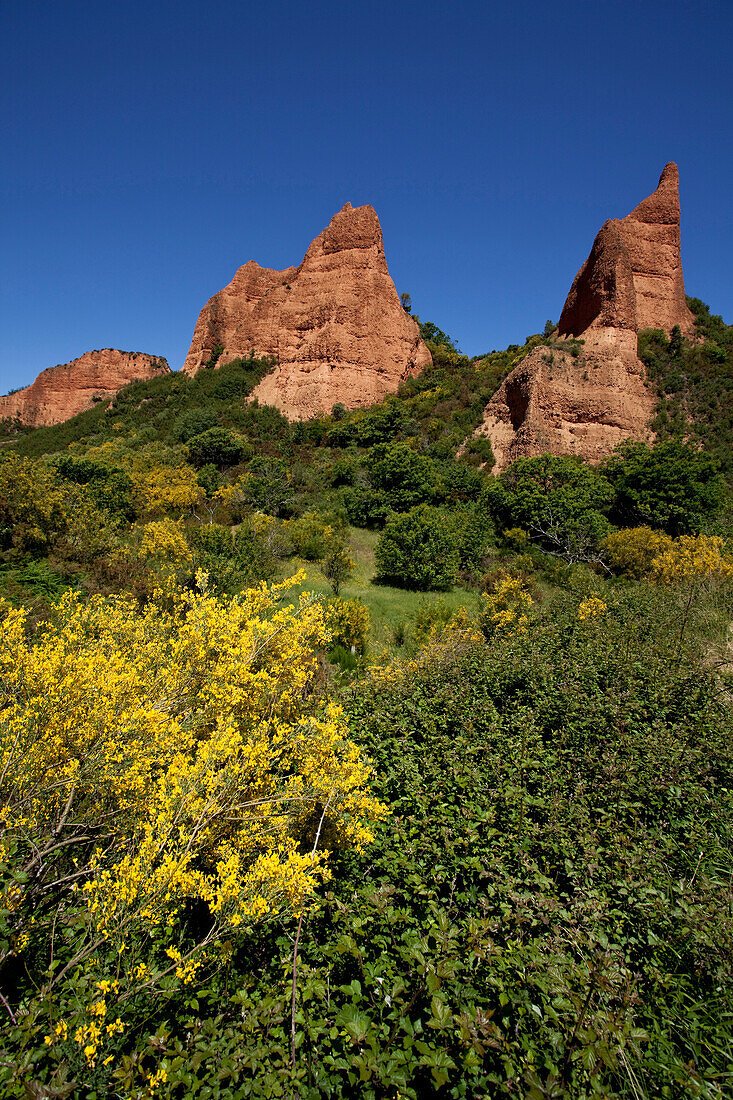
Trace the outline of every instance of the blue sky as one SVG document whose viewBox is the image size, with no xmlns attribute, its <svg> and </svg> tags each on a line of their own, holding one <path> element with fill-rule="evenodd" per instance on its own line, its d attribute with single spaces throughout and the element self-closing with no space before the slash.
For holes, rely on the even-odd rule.
<svg viewBox="0 0 733 1100">
<path fill-rule="evenodd" d="M 174 368 L 182 365 L 200 307 L 250 258 L 277 269 L 299 262 L 310 241 L 345 202 L 374 204 L 382 223 L 388 262 L 398 290 L 410 292 L 417 313 L 439 324 L 470 354 L 505 346 L 557 319 L 570 284 L 604 219 L 624 215 L 653 189 L 667 160 L 680 163 L 686 288 L 733 322 L 733 231 L 730 63 L 733 4 L 692 0 L 599 0 L 595 2 L 351 2 L 146 1 L 6 0 L 0 18 L 4 60 L 1 171 L 0 392 L 28 383 L 42 369 L 102 346 L 164 354 Z"/>
</svg>

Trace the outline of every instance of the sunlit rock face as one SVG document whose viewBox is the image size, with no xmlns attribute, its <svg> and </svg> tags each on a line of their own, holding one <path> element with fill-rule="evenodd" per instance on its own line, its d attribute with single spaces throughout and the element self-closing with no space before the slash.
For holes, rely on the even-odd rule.
<svg viewBox="0 0 733 1100">
<path fill-rule="evenodd" d="M 607 221 L 598 233 L 589 256 L 577 274 L 567 298 L 558 325 L 559 342 L 555 348 L 537 347 L 512 371 L 486 407 L 483 421 L 475 433 L 491 439 L 496 462 L 494 472 L 501 472 L 517 458 L 545 453 L 578 455 L 589 461 L 599 461 L 626 439 L 651 441 L 650 421 L 655 411 L 655 398 L 637 354 L 637 333 L 644 328 L 659 328 L 669 333 L 676 324 L 685 332 L 691 332 L 694 320 L 686 304 L 680 249 L 680 214 L 678 169 L 672 162 L 663 170 L 657 189 L 626 217 Z"/>
<path fill-rule="evenodd" d="M 559 333 L 580 336 L 590 328 L 612 327 L 637 331 L 648 328 L 664 329 L 668 334 L 676 324 L 685 332 L 692 328 L 693 318 L 686 304 L 681 257 L 679 183 L 677 164 L 669 162 L 662 173 L 657 189 L 624 218 L 606 222 L 598 234 L 588 258 L 577 274 L 563 309 L 559 324 Z"/>
<path fill-rule="evenodd" d="M 103 349 L 88 352 L 68 363 L 49 368 L 40 373 L 32 384 L 7 396 L 0 397 L 0 419 L 16 419 L 31 427 L 46 426 L 64 421 L 88 409 L 101 400 L 112 397 L 124 386 L 136 381 L 147 380 L 158 375 L 171 373 L 166 359 L 143 353 L 126 352 L 115 349 Z"/>
<path fill-rule="evenodd" d="M 219 347 L 218 364 L 251 354 L 276 358 L 276 368 L 259 383 L 252 396 L 276 407 L 292 419 L 302 419 L 330 411 L 337 402 L 350 409 L 379 402 L 387 393 L 395 392 L 402 380 L 429 365 L 432 359 L 414 320 L 404 310 L 386 265 L 381 226 L 372 206 L 353 208 L 347 203 L 312 243 L 300 265 L 281 271 L 264 269 L 252 260 L 239 269 L 230 284 L 211 298 L 200 313 L 183 370 L 193 374 L 206 365 Z"/>
</svg>

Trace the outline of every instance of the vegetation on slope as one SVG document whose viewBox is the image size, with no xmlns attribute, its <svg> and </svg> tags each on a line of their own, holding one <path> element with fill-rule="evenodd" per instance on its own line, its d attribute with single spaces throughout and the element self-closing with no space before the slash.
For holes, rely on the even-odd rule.
<svg viewBox="0 0 733 1100">
<path fill-rule="evenodd" d="M 0 1096 L 151 1096 L 168 1098 L 514 1096 L 557 1098 L 723 1097 L 729 1091 L 733 1028 L 731 621 L 733 562 L 728 533 L 730 463 L 725 384 L 733 331 L 694 302 L 700 340 L 643 333 L 639 346 L 662 392 L 658 445 L 629 444 L 599 467 L 547 455 L 520 461 L 494 479 L 488 450 L 462 446 L 505 373 L 553 328 L 517 347 L 469 361 L 434 324 L 420 322 L 435 364 L 378 406 L 295 424 L 245 398 L 272 364 L 254 359 L 134 385 L 72 422 L 29 433 L 7 424 L 0 459 L 0 1010 L 7 1017 L 0 1063 Z"/>
</svg>

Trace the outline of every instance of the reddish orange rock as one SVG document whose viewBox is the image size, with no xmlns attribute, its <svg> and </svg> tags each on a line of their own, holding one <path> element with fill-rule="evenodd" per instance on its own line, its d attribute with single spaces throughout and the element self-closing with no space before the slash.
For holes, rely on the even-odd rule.
<svg viewBox="0 0 733 1100">
<path fill-rule="evenodd" d="M 404 379 L 429 365 L 432 357 L 420 337 L 417 323 L 404 311 L 386 265 L 381 227 L 372 206 L 353 208 L 347 203 L 312 243 L 300 265 L 281 271 L 264 269 L 252 260 L 239 269 L 230 284 L 211 298 L 199 315 L 184 370 L 193 375 L 210 360 L 215 348 L 223 348 L 217 362 L 222 363 L 251 354 L 275 357 L 278 366 L 258 384 L 253 396 L 278 408 L 291 419 L 304 419 L 330 410 L 338 402 L 351 409 L 378 402 Z"/>
<path fill-rule="evenodd" d="M 679 180 L 677 165 L 670 161 L 663 170 L 657 189 L 624 218 L 606 222 L 598 234 L 590 255 L 578 273 L 565 303 L 558 327 L 560 334 L 580 335 L 590 327 L 612 327 L 634 329 L 659 328 L 669 332 L 677 324 L 684 331 L 691 331 L 694 319 L 686 304 L 681 258 Z"/>
<path fill-rule="evenodd" d="M 636 334 L 622 329 L 597 329 L 576 357 L 568 348 L 537 346 L 506 378 L 485 409 L 483 422 L 474 435 L 490 437 L 495 458 L 494 473 L 503 472 L 515 459 L 546 453 L 558 455 L 578 455 L 591 462 L 599 461 L 626 439 L 649 440 L 653 437 L 648 425 L 655 409 L 655 397 L 645 382 L 645 370 L 636 353 Z"/>
<path fill-rule="evenodd" d="M 161 374 L 170 373 L 166 359 L 142 353 L 125 352 L 114 349 L 102 349 L 88 352 L 69 363 L 49 368 L 41 372 L 32 384 L 9 395 L 0 397 L 0 419 L 18 419 L 24 424 L 35 427 L 62 422 L 93 406 L 99 400 L 112 397 L 124 386 L 135 381 L 146 380 Z"/>
<path fill-rule="evenodd" d="M 589 256 L 577 274 L 562 312 L 557 332 L 561 338 L 554 347 L 537 347 L 511 372 L 485 409 L 483 422 L 475 434 L 491 438 L 497 474 L 518 458 L 545 453 L 578 455 L 590 461 L 599 461 L 626 439 L 652 440 L 650 425 L 656 402 L 637 352 L 637 333 L 643 327 L 670 330 L 678 324 L 684 332 L 692 331 L 692 316 L 686 304 L 680 249 L 680 214 L 677 165 L 669 163 L 662 173 L 657 189 L 625 218 L 607 221 L 598 233 Z M 564 337 L 581 338 L 573 355 Z"/>
</svg>

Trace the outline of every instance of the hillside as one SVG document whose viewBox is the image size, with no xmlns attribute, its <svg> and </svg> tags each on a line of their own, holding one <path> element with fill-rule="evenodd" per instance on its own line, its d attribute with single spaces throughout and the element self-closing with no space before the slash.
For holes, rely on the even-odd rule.
<svg viewBox="0 0 733 1100">
<path fill-rule="evenodd" d="M 733 839 L 730 623 L 733 612 L 733 552 L 730 541 L 732 328 L 692 298 L 695 332 L 642 330 L 638 345 L 658 402 L 655 445 L 629 440 L 598 464 L 574 455 L 523 456 L 494 476 L 490 441 L 474 433 L 502 382 L 531 355 L 573 354 L 551 325 L 522 344 L 470 360 L 435 324 L 417 321 L 433 363 L 374 406 L 294 421 L 252 398 L 276 364 L 253 357 L 133 383 L 62 424 L 32 429 L 5 422 L 0 453 L 0 748 L 4 755 L 0 991 L 10 1016 L 0 1057 L 0 1096 L 13 1097 L 20 1078 L 39 1096 L 288 1097 L 609 1097 L 725 1095 L 732 1037 L 733 931 L 730 914 Z"/>
</svg>

